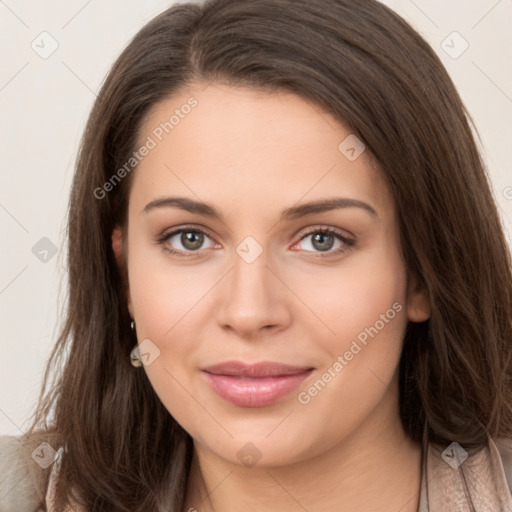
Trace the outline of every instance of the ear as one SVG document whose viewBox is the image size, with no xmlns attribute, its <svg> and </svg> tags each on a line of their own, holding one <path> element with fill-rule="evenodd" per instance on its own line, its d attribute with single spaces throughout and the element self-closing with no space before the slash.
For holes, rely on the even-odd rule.
<svg viewBox="0 0 512 512">
<path fill-rule="evenodd" d="M 427 290 L 419 285 L 419 281 L 416 276 L 410 276 L 407 289 L 407 316 L 409 321 L 419 323 L 428 320 L 430 317 L 431 308 L 430 301 Z"/>
<path fill-rule="evenodd" d="M 128 277 L 126 255 L 124 254 L 123 237 L 123 229 L 117 225 L 112 232 L 112 247 L 114 255 L 124 283 L 127 305 L 131 318 L 134 318 L 132 301 L 131 300 L 130 290 Z"/>
</svg>

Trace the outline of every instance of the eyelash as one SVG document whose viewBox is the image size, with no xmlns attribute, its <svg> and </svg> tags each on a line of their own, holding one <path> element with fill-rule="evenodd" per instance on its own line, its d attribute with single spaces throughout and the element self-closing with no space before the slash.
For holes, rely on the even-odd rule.
<svg viewBox="0 0 512 512">
<path fill-rule="evenodd" d="M 319 233 L 333 235 L 345 245 L 335 250 L 330 250 L 323 253 L 319 251 L 308 257 L 318 257 L 323 258 L 332 257 L 346 252 L 355 245 L 355 241 L 348 238 L 343 235 L 338 231 L 332 228 L 326 227 L 320 227 L 309 231 L 303 234 L 299 241 L 303 241 L 306 237 Z M 169 233 L 165 233 L 159 237 L 156 241 L 158 244 L 162 245 L 175 235 L 180 233 L 187 232 L 199 233 L 213 239 L 207 232 L 200 228 L 192 226 L 184 226 Z M 173 249 L 166 247 L 164 249 L 175 256 L 187 258 L 198 256 L 201 250 L 195 251 L 185 251 Z M 314 251 L 306 251 L 310 253 Z"/>
</svg>

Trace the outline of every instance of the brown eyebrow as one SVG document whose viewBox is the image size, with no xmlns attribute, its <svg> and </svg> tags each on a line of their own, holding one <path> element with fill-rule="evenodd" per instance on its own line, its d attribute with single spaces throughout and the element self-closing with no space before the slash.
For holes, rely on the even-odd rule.
<svg viewBox="0 0 512 512">
<path fill-rule="evenodd" d="M 362 209 L 375 217 L 378 217 L 376 210 L 366 202 L 350 198 L 339 197 L 305 203 L 285 209 L 281 214 L 280 220 L 290 220 L 309 215 L 316 214 L 337 209 L 354 207 Z M 216 208 L 209 204 L 184 197 L 173 196 L 155 199 L 144 207 L 143 212 L 146 213 L 157 208 L 168 207 L 175 207 L 193 213 L 217 219 L 223 222 L 223 215 Z"/>
</svg>

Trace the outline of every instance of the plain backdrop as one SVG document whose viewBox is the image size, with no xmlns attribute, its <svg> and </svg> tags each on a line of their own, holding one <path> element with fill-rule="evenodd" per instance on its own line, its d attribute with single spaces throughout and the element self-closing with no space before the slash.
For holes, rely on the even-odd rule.
<svg viewBox="0 0 512 512">
<path fill-rule="evenodd" d="M 45 0 L 0 0 L 1 65 L 0 70 L 0 223 L 2 244 L 0 270 L 0 333 L 1 353 L 0 388 L 0 434 L 20 435 L 24 430 L 40 389 L 44 368 L 60 327 L 66 292 L 66 249 L 63 234 L 68 197 L 79 140 L 96 94 L 110 66 L 135 33 L 155 15 L 172 5 L 171 1 L 147 0 L 143 2 L 132 0 Z M 444 62 L 473 118 L 482 139 L 482 148 L 509 240 L 512 226 L 511 120 L 512 108 L 512 0 L 385 0 L 387 4 L 401 15 L 426 38 Z"/>
</svg>

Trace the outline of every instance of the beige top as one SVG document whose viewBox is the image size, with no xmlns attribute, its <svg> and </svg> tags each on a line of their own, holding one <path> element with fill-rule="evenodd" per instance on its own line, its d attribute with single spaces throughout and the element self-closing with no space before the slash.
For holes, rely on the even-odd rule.
<svg viewBox="0 0 512 512">
<path fill-rule="evenodd" d="M 466 458 L 467 453 L 455 443 L 447 447 L 428 442 L 423 462 L 421 492 L 418 512 L 512 512 L 512 440 L 489 440 L 489 446 Z M 60 457 L 55 463 L 51 473 L 46 499 L 48 512 L 54 512 L 53 503 L 54 488 L 58 478 Z M 67 508 L 64 512 L 86 512 L 75 504 L 72 508 Z"/>
<path fill-rule="evenodd" d="M 465 451 L 454 443 L 447 447 L 432 443 L 428 443 L 427 454 L 423 461 L 423 469 L 420 504 L 417 512 L 512 512 L 512 440 L 504 439 L 494 441 L 489 438 L 487 447 L 483 448 L 476 453 L 464 459 Z"/>
</svg>

